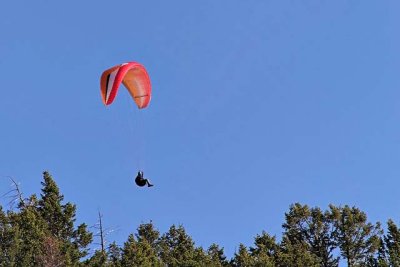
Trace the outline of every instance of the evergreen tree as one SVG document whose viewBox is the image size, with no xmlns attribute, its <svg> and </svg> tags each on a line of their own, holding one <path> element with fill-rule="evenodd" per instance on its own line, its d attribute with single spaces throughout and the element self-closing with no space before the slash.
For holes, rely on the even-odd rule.
<svg viewBox="0 0 400 267">
<path fill-rule="evenodd" d="M 75 213 L 75 206 L 69 203 L 62 205 L 61 203 L 64 197 L 60 194 L 59 189 L 55 182 L 49 173 L 46 170 L 43 174 L 42 191 L 41 198 L 39 201 L 38 210 L 43 219 L 48 223 L 48 228 L 53 236 L 60 239 L 66 239 L 72 235 L 73 229 L 73 224 Z"/>
<path fill-rule="evenodd" d="M 362 266 L 366 266 L 371 260 L 379 249 L 380 241 L 380 236 L 382 233 L 379 222 L 374 225 L 371 223 L 367 222 L 367 218 L 366 214 L 355 207 L 351 208 L 347 205 L 343 207 L 337 207 L 330 205 L 331 214 L 333 219 L 334 225 L 336 229 L 335 238 L 341 251 L 341 255 L 346 259 L 349 267 Z"/>
<path fill-rule="evenodd" d="M 38 211 L 42 218 L 46 221 L 47 227 L 51 234 L 60 241 L 61 250 L 65 257 L 67 265 L 74 265 L 78 264 L 81 258 L 87 255 L 87 246 L 92 242 L 92 235 L 89 231 L 88 233 L 86 224 L 80 224 L 75 231 L 74 226 L 76 211 L 76 206 L 70 203 L 62 204 L 64 197 L 60 193 L 57 185 L 50 174 L 46 170 L 43 174 L 42 190 L 41 197 L 38 204 Z"/>
<path fill-rule="evenodd" d="M 43 172 L 44 179 L 41 197 L 39 200 L 34 194 L 26 200 L 22 198 L 18 187 L 19 204 L 17 212 L 0 213 L 0 230 L 1 248 L 0 257 L 1 261 L 0 265 L 7 266 L 75 266 L 79 264 L 79 259 L 86 255 L 86 247 L 91 241 L 91 234 L 86 229 L 86 225 L 82 224 L 76 230 L 74 229 L 75 213 L 75 206 L 69 203 L 62 205 L 63 196 L 59 194 L 59 190 L 56 184 L 48 172 Z"/>
<path fill-rule="evenodd" d="M 107 255 L 104 251 L 100 250 L 96 250 L 94 254 L 88 259 L 84 262 L 85 267 L 86 266 L 95 267 L 104 267 L 113 266 L 108 263 L 108 260 Z"/>
<path fill-rule="evenodd" d="M 13 266 L 17 263 L 15 261 L 18 251 L 18 246 L 17 248 L 19 233 L 18 229 L 12 226 L 8 217 L 6 213 L 5 214 L 1 205 L 0 207 L 0 267 Z"/>
<path fill-rule="evenodd" d="M 132 235 L 129 235 L 128 239 L 124 244 L 123 248 L 122 249 L 122 259 L 121 261 L 122 265 L 127 267 L 131 266 L 135 266 L 135 259 L 137 248 L 137 243 L 134 237 L 134 235 L 130 234 Z"/>
<path fill-rule="evenodd" d="M 311 252 L 310 247 L 306 243 L 302 242 L 292 242 L 287 236 L 283 236 L 282 241 L 280 246 L 280 250 L 277 256 L 277 265 L 284 267 L 305 267 L 303 266 L 312 267 L 320 267 L 321 263 L 320 259 L 316 255 Z"/>
<path fill-rule="evenodd" d="M 213 266 L 211 258 L 209 257 L 202 247 L 196 247 L 194 251 L 194 253 L 193 258 L 185 263 L 187 267 L 191 266 L 194 267 Z"/>
<path fill-rule="evenodd" d="M 264 231 L 263 231 L 261 235 L 257 235 L 255 238 L 255 247 L 250 247 L 251 256 L 254 258 L 255 266 L 275 266 L 276 264 L 276 258 L 278 254 L 279 249 L 279 245 L 276 242 L 275 237 L 272 237 Z"/>
<path fill-rule="evenodd" d="M 146 267 L 157 266 L 161 266 L 160 262 L 154 250 L 148 242 L 147 240 L 143 240 L 139 241 L 135 240 L 134 234 L 130 234 L 127 240 L 124 244 L 122 251 L 122 257 L 121 262 L 122 266 L 141 266 Z"/>
<path fill-rule="evenodd" d="M 170 266 L 195 266 L 194 262 L 195 256 L 195 250 L 194 243 L 189 235 L 187 235 L 183 226 L 181 225 L 177 227 L 174 225 L 172 225 L 167 233 L 163 234 L 160 239 L 160 255 L 162 262 Z"/>
<path fill-rule="evenodd" d="M 229 266 L 229 262 L 227 260 L 225 255 L 224 254 L 224 250 L 214 243 L 215 244 L 210 245 L 210 246 L 207 251 L 207 254 L 210 259 L 210 265 L 213 266 L 218 267 L 222 267 Z"/>
<path fill-rule="evenodd" d="M 36 266 L 40 265 L 41 261 L 39 258 L 45 248 L 43 245 L 45 241 L 46 237 L 50 236 L 50 234 L 47 230 L 47 223 L 40 215 L 37 208 L 37 203 L 36 196 L 32 196 L 31 199 L 32 200 L 31 205 L 19 205 L 20 210 L 19 213 L 15 212 L 10 212 L 8 216 L 13 228 L 15 235 L 16 233 L 14 246 L 16 249 L 16 253 L 14 261 L 17 266 Z"/>
<path fill-rule="evenodd" d="M 337 246 L 334 239 L 335 231 L 333 227 L 332 218 L 328 212 L 323 212 L 318 208 L 310 208 L 306 205 L 297 204 L 291 205 L 289 212 L 285 214 L 286 222 L 282 225 L 285 231 L 284 234 L 292 245 L 303 247 L 318 258 L 322 267 L 338 267 L 339 257 L 333 257 L 333 251 Z"/>
<path fill-rule="evenodd" d="M 377 254 L 377 258 L 373 260 L 373 264 L 371 264 L 372 266 L 377 267 L 390 267 L 387 257 L 386 252 L 386 246 L 384 241 L 382 237 L 381 237 L 379 241 L 379 246 Z"/>
<path fill-rule="evenodd" d="M 60 250 L 60 246 L 59 241 L 55 238 L 51 236 L 46 236 L 42 241 L 42 250 L 40 254 L 38 256 L 38 260 L 39 266 L 50 267 L 60 267 L 65 266 L 65 259 Z"/>
<path fill-rule="evenodd" d="M 400 267 L 400 231 L 399 229 L 394 222 L 390 219 L 387 223 L 388 227 L 388 232 L 386 236 L 385 234 L 384 240 L 386 248 L 386 255 L 387 255 L 390 266 L 398 266 Z"/>
<path fill-rule="evenodd" d="M 255 265 L 255 261 L 254 259 L 249 252 L 247 248 L 244 244 L 240 243 L 238 252 L 235 253 L 233 258 L 231 261 L 231 265 L 235 267 L 251 267 Z"/>
<path fill-rule="evenodd" d="M 118 267 L 122 266 L 121 263 L 121 248 L 114 242 L 109 245 L 107 253 L 109 261 L 109 266 L 112 267 Z"/>
<path fill-rule="evenodd" d="M 151 247 L 154 251 L 157 256 L 160 252 L 159 241 L 160 235 L 159 231 L 155 228 L 152 222 L 150 221 L 149 223 L 145 223 L 140 225 L 137 229 L 137 232 L 136 237 L 139 243 L 140 242 L 147 242 Z"/>
</svg>

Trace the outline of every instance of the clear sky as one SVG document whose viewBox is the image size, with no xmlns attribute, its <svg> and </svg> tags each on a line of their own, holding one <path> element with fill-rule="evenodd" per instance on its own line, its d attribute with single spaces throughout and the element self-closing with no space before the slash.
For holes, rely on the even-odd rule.
<svg viewBox="0 0 400 267">
<path fill-rule="evenodd" d="M 254 236 L 264 230 L 279 237 L 288 205 L 297 202 L 326 209 L 329 203 L 354 205 L 367 212 L 371 221 L 385 222 L 389 217 L 400 223 L 400 74 L 399 1 L 346 0 L 326 1 L 209 0 L 197 1 L 38 1 L 4 1 L 0 10 L 0 68 L 1 94 L 0 117 L 0 194 L 9 190 L 8 174 L 19 181 L 25 196 L 41 191 L 42 171 L 49 170 L 67 200 L 77 204 L 77 222 L 96 223 L 98 210 L 103 213 L 105 226 L 118 230 L 107 238 L 122 243 L 139 224 L 151 220 L 162 233 L 173 224 L 182 224 L 198 244 L 207 247 L 214 241 L 224 247 L 230 257 L 241 242 L 251 246 Z M 153 96 L 149 108 L 140 112 L 133 105 L 126 91 L 121 90 L 112 106 L 104 108 L 99 91 L 99 78 L 103 70 L 125 61 L 138 61 L 147 67 L 153 86 Z M 156 186 L 150 189 L 135 187 L 133 179 L 140 166 Z"/>
</svg>

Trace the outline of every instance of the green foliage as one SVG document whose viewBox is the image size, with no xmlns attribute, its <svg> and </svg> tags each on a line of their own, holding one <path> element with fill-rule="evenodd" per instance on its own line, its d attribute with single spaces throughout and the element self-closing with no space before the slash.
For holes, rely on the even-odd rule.
<svg viewBox="0 0 400 267">
<path fill-rule="evenodd" d="M 254 266 L 276 266 L 276 260 L 279 254 L 279 250 L 280 250 L 279 246 L 276 242 L 275 237 L 270 236 L 269 234 L 263 231 L 261 235 L 257 235 L 255 238 L 255 247 L 250 247 L 251 256 L 253 256 Z"/>
<path fill-rule="evenodd" d="M 172 225 L 167 233 L 161 236 L 160 241 L 160 255 L 162 262 L 170 266 L 197 266 L 196 263 L 195 258 L 202 258 L 204 252 L 195 250 L 194 243 L 190 236 L 186 232 L 182 225 L 178 226 Z"/>
<path fill-rule="evenodd" d="M 338 266 L 339 258 L 333 256 L 333 252 L 337 246 L 334 238 L 335 232 L 333 225 L 332 217 L 329 212 L 323 212 L 318 208 L 310 208 L 306 205 L 302 205 L 297 203 L 290 207 L 289 212 L 285 214 L 286 221 L 283 225 L 284 230 L 285 242 L 285 247 L 291 246 L 300 248 L 311 253 L 312 257 L 316 259 L 322 267 L 334 267 Z"/>
<path fill-rule="evenodd" d="M 155 249 L 157 245 L 157 242 L 160 236 L 160 234 L 158 230 L 154 228 L 154 226 L 151 221 L 150 223 L 148 223 L 142 224 L 138 227 L 136 236 L 139 242 L 143 242 L 146 241 Z"/>
<path fill-rule="evenodd" d="M 62 252 L 60 248 L 61 246 L 61 242 L 55 238 L 51 236 L 45 236 L 43 240 L 40 241 L 42 242 L 41 247 L 42 249 L 39 255 L 37 255 L 39 265 L 42 266 L 63 266 L 67 264 L 65 255 Z"/>
<path fill-rule="evenodd" d="M 37 199 L 36 195 L 32 195 L 28 200 L 21 200 L 18 206 L 19 210 L 16 212 L 9 211 L 6 215 L 0 208 L 0 236 L 1 242 L 0 246 L 1 250 L 0 255 L 0 266 L 76 266 L 80 263 L 80 259 L 87 254 L 86 247 L 92 242 L 92 235 L 86 230 L 86 225 L 82 224 L 75 229 L 74 225 L 76 207 L 70 203 L 62 204 L 63 196 L 60 195 L 58 187 L 48 172 L 44 172 L 43 177 L 41 198 Z"/>
<path fill-rule="evenodd" d="M 253 258 L 245 245 L 241 243 L 240 245 L 239 243 L 239 248 L 237 252 L 234 255 L 234 257 L 231 262 L 232 266 L 237 267 L 250 267 L 255 265 L 255 261 L 254 258 Z"/>
<path fill-rule="evenodd" d="M 18 250 L 18 244 L 19 244 L 18 240 L 20 233 L 18 228 L 12 226 L 10 219 L 4 212 L 2 207 L 0 206 L 0 267 L 11 266 L 16 266 L 16 258 Z"/>
<path fill-rule="evenodd" d="M 330 205 L 331 214 L 336 231 L 334 237 L 341 251 L 341 255 L 346 259 L 349 267 L 362 266 L 366 266 L 378 251 L 380 244 L 380 236 L 382 233 L 379 223 L 375 224 L 367 222 L 367 217 L 365 213 L 354 207 L 350 208 L 349 206 L 337 207 Z"/>
<path fill-rule="evenodd" d="M 49 234 L 46 221 L 41 217 L 37 207 L 36 197 L 32 197 L 34 201 L 29 205 L 20 205 L 20 213 L 15 213 L 13 212 L 8 215 L 11 224 L 16 234 L 15 242 L 13 245 L 15 249 L 15 258 L 10 260 L 18 266 L 36 266 L 40 264 L 39 256 L 45 248 L 43 244 L 46 238 Z"/>
<path fill-rule="evenodd" d="M 384 254 L 386 259 L 385 263 L 389 266 L 400 266 L 400 230 L 396 225 L 391 219 L 387 222 L 388 228 L 388 232 L 384 237 L 384 244 L 382 240 L 382 245 L 384 245 Z M 381 261 L 381 265 L 384 261 L 382 258 Z"/>
<path fill-rule="evenodd" d="M 97 250 L 91 258 L 85 261 L 84 264 L 86 266 L 97 267 L 112 266 L 107 263 L 107 256 L 103 251 L 99 250 Z"/>
<path fill-rule="evenodd" d="M 210 246 L 207 251 L 207 255 L 208 255 L 210 261 L 210 265 L 213 266 L 220 267 L 229 266 L 229 262 L 227 260 L 225 255 L 224 254 L 224 250 L 214 243 L 215 244 L 210 245 Z"/>
<path fill-rule="evenodd" d="M 122 254 L 121 256 L 122 251 L 121 250 L 115 242 L 114 242 L 109 245 L 107 253 L 109 264 L 109 266 L 116 267 L 120 267 L 122 263 L 121 264 Z"/>
<path fill-rule="evenodd" d="M 305 266 L 314 267 L 321 266 L 319 258 L 310 251 L 308 246 L 304 243 L 298 242 L 294 242 L 294 243 L 289 240 L 287 236 L 284 236 L 281 245 L 280 251 L 277 258 L 277 262 L 278 266 L 293 267 L 300 267 Z"/>
<path fill-rule="evenodd" d="M 121 247 L 114 242 L 105 249 L 99 250 L 88 256 L 88 249 L 93 237 L 86 224 L 75 225 L 76 206 L 69 202 L 63 203 L 64 197 L 49 172 L 44 172 L 40 199 L 35 194 L 24 200 L 17 189 L 19 203 L 16 210 L 5 211 L 0 205 L 0 267 L 27 266 L 86 266 L 119 267 L 132 266 L 179 267 L 183 266 L 192 267 L 214 266 L 219 267 L 321 267 L 338 267 L 340 258 L 346 260 L 349 267 L 363 266 L 368 267 L 400 267 L 400 229 L 391 219 L 387 223 L 387 231 L 385 235 L 379 223 L 373 224 L 368 221 L 365 213 L 354 207 L 337 207 L 330 205 L 328 210 L 324 211 L 317 207 L 313 208 L 298 203 L 291 205 L 285 216 L 282 239 L 279 241 L 273 236 L 264 231 L 255 236 L 253 245 L 248 248 L 242 243 L 232 258 L 228 260 L 219 244 L 211 244 L 206 251 L 201 246 L 197 247 L 182 225 L 172 225 L 166 233 L 160 234 L 151 221 L 140 225 L 135 233 L 130 235 Z"/>
<path fill-rule="evenodd" d="M 121 262 L 122 266 L 145 266 L 143 267 L 152 266 L 160 266 L 160 262 L 156 254 L 156 251 L 153 249 L 148 241 L 144 239 L 139 241 L 135 240 L 135 236 L 131 234 L 128 239 L 124 244 L 122 251 L 122 258 Z"/>
</svg>

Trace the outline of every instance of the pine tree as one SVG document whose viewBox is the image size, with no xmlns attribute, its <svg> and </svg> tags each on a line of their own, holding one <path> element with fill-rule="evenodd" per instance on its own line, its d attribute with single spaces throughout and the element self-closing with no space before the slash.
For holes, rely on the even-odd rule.
<svg viewBox="0 0 400 267">
<path fill-rule="evenodd" d="M 233 258 L 231 261 L 231 265 L 235 267 L 251 267 L 255 265 L 255 261 L 254 259 L 249 252 L 247 248 L 244 244 L 240 243 L 238 252 L 235 253 Z"/>
<path fill-rule="evenodd" d="M 211 244 L 207 251 L 207 254 L 210 259 L 210 265 L 213 266 L 218 267 L 222 267 L 229 266 L 229 262 L 227 260 L 225 255 L 224 254 L 224 250 L 214 243 L 215 244 Z"/>
<path fill-rule="evenodd" d="M 43 177 L 41 198 L 38 203 L 38 211 L 42 218 L 46 221 L 47 227 L 53 237 L 59 240 L 62 253 L 65 255 L 66 265 L 74 265 L 78 264 L 81 258 L 87 255 L 87 246 L 92 242 L 92 233 L 88 232 L 86 224 L 80 224 L 75 231 L 74 226 L 76 211 L 76 206 L 70 203 L 62 204 L 64 197 L 60 193 L 57 185 L 50 174 L 45 170 Z"/>
<path fill-rule="evenodd" d="M 303 247 L 318 258 L 322 267 L 338 267 L 339 257 L 333 257 L 333 252 L 337 246 L 334 239 L 335 231 L 332 221 L 332 218 L 328 212 L 323 212 L 318 208 L 310 208 L 306 205 L 297 204 L 291 205 L 289 212 L 285 214 L 286 222 L 282 225 L 285 231 L 284 234 L 292 245 Z"/>
<path fill-rule="evenodd" d="M 181 225 L 177 227 L 174 225 L 172 225 L 167 233 L 163 234 L 160 239 L 160 255 L 162 262 L 170 266 L 193 266 L 194 262 L 195 254 L 195 250 L 194 243 L 189 235 L 187 235 L 185 230 L 183 226 Z"/>
<path fill-rule="evenodd" d="M 96 250 L 94 254 L 82 264 L 85 266 L 96 267 L 107 267 L 111 265 L 108 262 L 107 254 L 104 251 L 100 250 Z"/>
<path fill-rule="evenodd" d="M 38 209 L 42 217 L 48 224 L 48 228 L 53 236 L 62 240 L 65 240 L 72 235 L 73 231 L 73 225 L 75 214 L 76 207 L 70 203 L 65 204 L 67 205 L 61 205 L 64 197 L 60 194 L 59 189 L 55 182 L 49 173 L 46 170 L 43 174 L 42 190 L 41 199 L 39 203 Z"/>
<path fill-rule="evenodd" d="M 288 267 L 305 267 L 303 266 L 312 267 L 320 267 L 321 263 L 320 259 L 314 254 L 311 252 L 310 248 L 306 243 L 302 242 L 292 242 L 287 236 L 283 236 L 279 252 L 277 255 L 277 266 Z"/>
<path fill-rule="evenodd" d="M 79 259 L 86 255 L 86 247 L 91 241 L 91 235 L 86 229 L 86 225 L 82 224 L 75 230 L 74 228 L 75 214 L 75 206 L 69 203 L 62 205 L 63 196 L 60 195 L 58 187 L 48 172 L 44 172 L 44 179 L 41 198 L 37 199 L 36 195 L 32 195 L 27 199 L 23 199 L 20 191 L 18 187 L 19 210 L 15 212 L 11 211 L 6 214 L 0 212 L 0 243 L 1 250 L 0 255 L 1 261 L 0 265 L 9 266 L 75 266 L 79 264 Z"/>
<path fill-rule="evenodd" d="M 388 257 L 388 261 L 391 267 L 392 266 L 398 266 L 400 267 L 400 231 L 399 229 L 394 222 L 390 219 L 387 223 L 388 227 L 388 231 L 387 235 L 385 235 L 384 239 L 386 247 L 386 254 Z"/>
<path fill-rule="evenodd" d="M 14 212 L 9 213 L 8 216 L 16 235 L 15 244 L 14 244 L 17 250 L 15 260 L 16 266 L 37 266 L 41 264 L 40 256 L 45 248 L 44 244 L 46 237 L 50 236 L 50 234 L 47 230 L 47 223 L 40 215 L 37 208 L 37 200 L 34 194 L 31 198 L 31 205 L 20 205 L 20 213 Z"/>
<path fill-rule="evenodd" d="M 270 236 L 269 234 L 264 231 L 263 231 L 261 235 L 257 235 L 255 238 L 255 247 L 250 247 L 251 256 L 253 257 L 255 262 L 255 266 L 275 266 L 276 264 L 276 258 L 279 250 L 279 246 L 276 242 L 275 237 Z"/>
<path fill-rule="evenodd" d="M 145 223 L 140 225 L 137 229 L 137 232 L 136 237 L 139 243 L 140 242 L 147 242 L 158 256 L 159 253 L 159 249 L 160 250 L 159 246 L 159 242 L 160 234 L 158 230 L 154 228 L 154 224 L 150 221 L 149 223 Z"/>
<path fill-rule="evenodd" d="M 124 243 L 124 245 L 122 249 L 122 259 L 121 261 L 122 265 L 127 267 L 131 266 L 135 266 L 135 259 L 137 248 L 137 243 L 134 237 L 132 234 L 128 236 L 128 240 Z"/>
<path fill-rule="evenodd" d="M 12 226 L 10 221 L 6 213 L 5 214 L 1 205 L 0 206 L 0 267 L 12 266 L 16 265 L 15 259 L 18 252 L 18 247 L 17 247 L 19 235 L 18 229 Z"/>
<path fill-rule="evenodd" d="M 139 241 L 136 240 L 132 233 L 128 238 L 128 239 L 124 244 L 122 251 L 122 257 L 121 262 L 122 266 L 141 266 L 146 267 L 157 266 L 161 266 L 159 259 L 158 259 L 154 249 L 151 246 L 148 241 L 144 239 Z"/>
<path fill-rule="evenodd" d="M 60 246 L 59 241 L 55 238 L 51 236 L 46 236 L 42 241 L 42 250 L 40 254 L 38 256 L 38 262 L 40 266 L 49 267 L 60 267 L 65 266 L 65 259 L 60 250 Z"/>
<path fill-rule="evenodd" d="M 381 237 L 379 241 L 379 246 L 377 254 L 377 256 L 374 260 L 373 258 L 373 264 L 372 262 L 371 266 L 378 267 L 390 267 L 389 263 L 387 259 L 386 250 L 386 246 L 384 241 L 382 237 Z"/>
<path fill-rule="evenodd" d="M 114 242 L 108 246 L 107 256 L 108 254 L 109 266 L 112 267 L 118 267 L 122 266 L 121 263 L 121 248 Z"/>
<path fill-rule="evenodd" d="M 186 266 L 199 267 L 208 266 L 212 266 L 212 262 L 210 257 L 207 254 L 202 247 L 196 247 L 193 254 L 193 258 L 186 262 Z"/>
<path fill-rule="evenodd" d="M 337 207 L 330 205 L 331 215 L 336 229 L 335 238 L 341 251 L 341 255 L 346 259 L 349 267 L 362 266 L 366 266 L 371 260 L 379 249 L 380 241 L 380 236 L 382 233 L 379 223 L 374 224 L 367 222 L 367 217 L 365 213 L 354 207 L 350 208 L 349 206 Z"/>
</svg>

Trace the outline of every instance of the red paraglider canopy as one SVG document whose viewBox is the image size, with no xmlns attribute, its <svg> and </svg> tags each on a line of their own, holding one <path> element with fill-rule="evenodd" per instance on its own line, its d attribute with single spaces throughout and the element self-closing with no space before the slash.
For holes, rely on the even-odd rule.
<svg viewBox="0 0 400 267">
<path fill-rule="evenodd" d="M 121 83 L 122 82 L 129 92 L 139 109 L 146 108 L 151 100 L 151 85 L 149 76 L 145 68 L 140 64 L 136 62 L 128 62 L 113 67 L 103 72 L 100 82 L 102 100 L 105 105 L 109 105 L 113 102 L 118 90 Z"/>
</svg>

